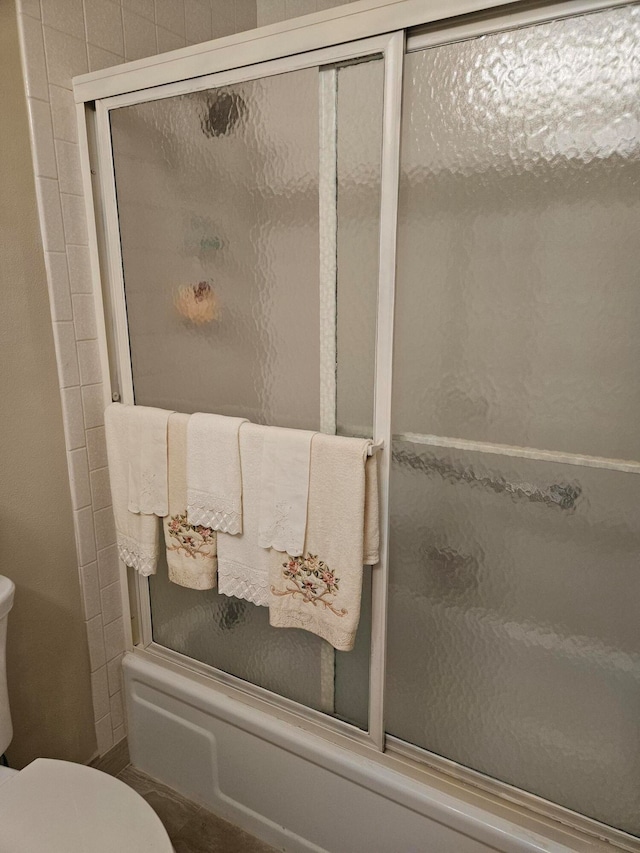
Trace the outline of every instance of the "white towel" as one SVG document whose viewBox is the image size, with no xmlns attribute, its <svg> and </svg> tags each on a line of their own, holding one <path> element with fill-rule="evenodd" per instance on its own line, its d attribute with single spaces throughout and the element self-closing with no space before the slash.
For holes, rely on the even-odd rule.
<svg viewBox="0 0 640 853">
<path fill-rule="evenodd" d="M 217 563 L 216 552 L 216 533 L 209 528 L 200 525 L 194 526 L 187 521 L 186 478 L 186 449 L 188 424 L 190 416 L 186 414 L 174 413 L 168 419 L 168 502 L 169 514 L 163 519 L 163 523 L 169 580 L 184 587 L 203 590 L 215 588 Z"/>
<path fill-rule="evenodd" d="M 337 649 L 347 651 L 353 648 L 360 615 L 364 557 L 376 558 L 375 525 L 369 520 L 368 527 L 373 540 L 364 547 L 367 448 L 372 443 L 367 440 L 318 434 L 312 440 L 307 534 L 304 554 L 300 556 L 284 555 L 272 549 L 270 553 L 269 584 L 269 617 L 271 626 L 301 628 L 320 636 Z M 377 490 L 371 487 L 368 495 L 375 505 L 370 507 L 367 516 L 378 516 Z"/>
<path fill-rule="evenodd" d="M 156 573 L 159 550 L 158 534 L 159 524 L 157 516 L 153 514 L 131 513 L 128 508 L 129 476 L 129 427 L 135 407 L 115 403 L 109 405 L 105 412 L 105 429 L 111 489 L 118 553 L 123 562 L 145 576 Z"/>
<path fill-rule="evenodd" d="M 379 561 L 379 549 L 380 533 L 379 510 L 378 473 L 378 453 L 367 458 L 365 466 L 365 508 L 364 531 L 364 549 L 363 564 L 371 566 L 376 565 Z"/>
<path fill-rule="evenodd" d="M 211 414 L 196 413 L 191 416 L 187 429 L 187 511 L 189 523 L 193 525 L 202 525 L 211 529 L 231 534 L 242 533 L 242 484 L 239 448 L 239 427 L 247 420 Z"/>
<path fill-rule="evenodd" d="M 266 606 L 268 602 L 269 565 L 271 552 L 260 547 L 258 541 L 260 502 L 261 466 L 264 440 L 268 427 L 245 423 L 240 429 L 239 434 L 242 474 L 243 512 L 243 530 L 240 536 L 232 536 L 222 533 L 218 534 L 218 591 L 226 595 L 244 599 L 258 605 Z"/>
<path fill-rule="evenodd" d="M 265 434 L 262 464 L 259 531 L 259 545 L 264 548 L 270 548 L 296 556 L 303 554 L 306 530 L 311 443 L 314 433 L 309 431 L 270 427 Z"/>
<path fill-rule="evenodd" d="M 129 461 L 128 510 L 133 513 L 152 514 L 162 517 L 166 516 L 168 512 L 167 471 L 167 423 L 170 411 L 151 407 L 131 406 L 128 415 L 128 457 Z"/>
</svg>

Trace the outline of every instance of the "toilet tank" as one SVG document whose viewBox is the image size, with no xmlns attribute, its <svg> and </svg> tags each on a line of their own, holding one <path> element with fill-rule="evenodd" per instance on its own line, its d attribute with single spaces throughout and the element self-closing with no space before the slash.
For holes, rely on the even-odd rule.
<svg viewBox="0 0 640 853">
<path fill-rule="evenodd" d="M 0 575 L 0 755 L 4 754 L 12 739 L 13 733 L 9 705 L 6 676 L 6 642 L 8 615 L 13 603 L 15 584 L 8 578 Z"/>
</svg>

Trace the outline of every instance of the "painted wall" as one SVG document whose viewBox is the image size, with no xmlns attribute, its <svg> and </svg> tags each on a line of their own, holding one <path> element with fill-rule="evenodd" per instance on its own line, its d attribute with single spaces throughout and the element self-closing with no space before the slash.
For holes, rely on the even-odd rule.
<svg viewBox="0 0 640 853">
<path fill-rule="evenodd" d="M 2 310 L 0 314 L 0 398 L 2 402 L 0 438 L 0 572 L 12 578 L 18 588 L 8 627 L 8 683 L 15 737 L 7 753 L 12 765 L 20 768 L 39 755 L 85 762 L 95 754 L 96 744 L 93 720 L 89 660 L 81 603 L 54 348 L 44 261 L 38 225 L 33 170 L 29 148 L 29 131 L 20 64 L 18 35 L 13 2 L 0 2 L 0 258 L 0 281 L 2 285 Z"/>
<path fill-rule="evenodd" d="M 71 78 L 77 75 L 256 27 L 256 0 L 122 0 L 17 0 L 39 214 L 53 325 L 75 534 L 93 689 L 95 728 L 100 755 L 125 736 L 120 670 L 124 644 L 124 636 L 119 575 L 104 442 L 103 395 L 97 345 L 97 332 L 89 272 L 88 247 Z M 7 14 L 13 14 L 13 3 L 1 0 L 8 8 Z M 67 489 L 64 476 L 59 488 Z"/>
</svg>

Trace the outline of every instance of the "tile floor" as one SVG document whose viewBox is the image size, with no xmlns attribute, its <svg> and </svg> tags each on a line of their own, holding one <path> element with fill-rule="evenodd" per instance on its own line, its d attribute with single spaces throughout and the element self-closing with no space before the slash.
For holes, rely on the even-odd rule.
<svg viewBox="0 0 640 853">
<path fill-rule="evenodd" d="M 275 849 L 228 822 L 190 801 L 166 786 L 156 781 L 129 765 L 118 773 L 117 777 L 138 792 L 152 807 L 160 818 L 170 837 L 176 853 L 274 853 Z"/>
</svg>

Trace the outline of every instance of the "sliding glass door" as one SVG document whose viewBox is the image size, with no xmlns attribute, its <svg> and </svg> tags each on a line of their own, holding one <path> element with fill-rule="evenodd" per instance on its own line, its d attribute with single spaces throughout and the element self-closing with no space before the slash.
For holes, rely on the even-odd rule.
<svg viewBox="0 0 640 853">
<path fill-rule="evenodd" d="M 372 436 L 379 250 L 384 56 L 380 51 L 354 52 L 347 62 L 315 63 L 283 73 L 243 73 L 241 81 L 112 107 L 109 116 L 131 375 L 131 393 L 134 403 L 187 412 L 206 411 L 245 417 L 253 422 L 350 435 Z M 304 631 L 271 629 L 267 609 L 211 591 L 189 590 L 170 583 L 164 562 L 148 584 L 153 642 L 284 697 L 367 729 L 372 570 L 365 571 L 362 617 L 355 650 L 349 654 L 335 653 L 327 643 Z"/>
<path fill-rule="evenodd" d="M 640 639 L 636 607 L 640 598 L 640 295 L 638 225 L 640 218 L 640 16 L 635 8 L 615 10 L 414 51 L 405 58 L 395 335 L 389 627 L 386 708 L 387 730 L 398 738 L 633 833 L 640 833 Z"/>
<path fill-rule="evenodd" d="M 370 437 L 385 443 L 380 457 L 382 562 L 364 573 L 363 612 L 355 651 L 341 654 L 310 633 L 270 628 L 266 608 L 169 583 L 165 566 L 140 586 L 142 646 L 199 669 L 216 680 L 374 748 L 451 768 L 451 762 L 559 804 L 627 832 L 640 834 L 640 644 L 636 614 L 640 590 L 640 295 L 638 225 L 640 218 L 640 9 L 634 5 L 524 25 L 518 9 L 498 23 L 483 17 L 408 33 L 397 33 L 307 52 L 276 46 L 269 61 L 127 92 L 98 102 L 97 119 L 120 389 L 125 403 L 243 416 L 259 423 Z"/>
</svg>

